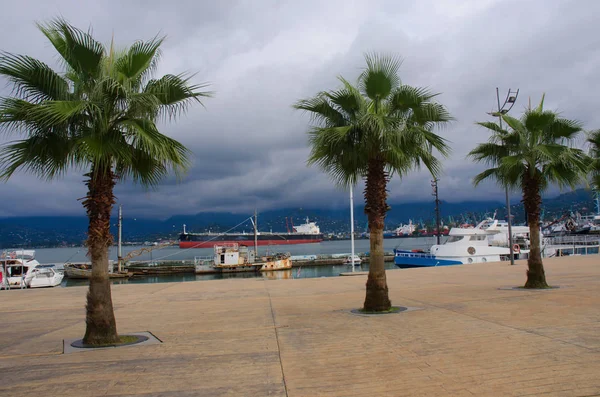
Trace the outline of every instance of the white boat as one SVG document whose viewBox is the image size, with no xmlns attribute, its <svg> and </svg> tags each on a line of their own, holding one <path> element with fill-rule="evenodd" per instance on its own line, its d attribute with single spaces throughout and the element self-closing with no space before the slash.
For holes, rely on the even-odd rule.
<svg viewBox="0 0 600 397">
<path fill-rule="evenodd" d="M 355 254 L 354 257 L 354 262 L 352 255 L 349 256 L 345 259 L 344 264 L 352 265 L 352 264 L 356 265 L 360 265 L 362 261 L 360 257 L 359 256 Z"/>
<path fill-rule="evenodd" d="M 35 258 L 35 250 L 21 250 L 19 251 L 3 252 L 0 258 L 0 267 L 2 287 L 7 289 L 51 287 L 59 286 L 64 276 L 63 273 L 57 270 L 54 264 L 40 264 Z"/>
<path fill-rule="evenodd" d="M 214 254 L 211 261 L 210 259 L 196 259 L 196 270 L 199 274 L 205 271 L 207 265 L 218 271 L 223 273 L 244 272 L 248 272 L 252 271 L 259 272 L 284 270 L 292 268 L 292 262 L 289 253 L 283 254 L 275 254 L 267 256 L 255 257 L 255 251 L 246 246 L 241 246 L 236 243 L 226 243 L 214 246 Z"/>
<path fill-rule="evenodd" d="M 428 253 L 418 250 L 410 251 L 395 249 L 395 264 L 400 268 L 446 266 L 473 263 L 495 262 L 510 259 L 508 222 L 494 219 L 486 219 L 475 227 L 467 228 L 452 228 L 446 241 L 440 245 L 433 245 Z M 521 259 L 526 257 L 529 251 L 529 228 L 525 226 L 512 226 L 513 240 L 514 244 L 513 248 L 516 259 Z"/>
<path fill-rule="evenodd" d="M 401 224 L 398 228 L 396 228 L 394 232 L 396 236 L 400 237 L 407 236 L 412 236 L 413 234 L 416 230 L 416 225 L 413 224 L 411 219 L 410 221 L 409 219 L 409 223 L 405 225 Z"/>
</svg>

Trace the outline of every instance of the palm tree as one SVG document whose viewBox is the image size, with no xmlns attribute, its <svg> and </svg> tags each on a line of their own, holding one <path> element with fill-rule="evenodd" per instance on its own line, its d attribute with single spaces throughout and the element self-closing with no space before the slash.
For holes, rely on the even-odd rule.
<svg viewBox="0 0 600 397">
<path fill-rule="evenodd" d="M 530 252 L 528 258 L 528 268 L 525 288 L 548 288 L 541 256 L 540 225 L 541 193 L 551 185 L 555 184 L 562 188 L 568 185 L 572 188 L 585 177 L 587 158 L 584 152 L 570 145 L 583 129 L 579 122 L 562 118 L 555 112 L 544 110 L 544 95 L 536 108 L 528 108 L 519 120 L 505 114 L 500 116 L 510 129 L 505 131 L 497 123 L 485 122 L 477 123 L 493 132 L 489 142 L 480 144 L 467 155 L 478 162 L 486 163 L 490 168 L 477 175 L 474 179 L 475 186 L 487 179 L 494 180 L 501 185 L 512 189 L 519 188 L 522 192 L 524 205 L 530 230 Z"/>
<path fill-rule="evenodd" d="M 158 79 L 151 78 L 160 58 L 159 48 L 164 38 L 157 37 L 149 41 L 139 41 L 123 51 L 116 51 L 111 43 L 109 50 L 92 38 L 91 33 L 76 29 L 61 18 L 37 26 L 57 51 L 65 69 L 61 75 L 44 63 L 32 57 L 7 53 L 0 53 L 0 74 L 14 84 L 13 96 L 0 98 L 0 126 L 9 134 L 20 135 L 22 139 L 5 144 L 0 149 L 0 179 L 8 179 L 18 170 L 30 172 L 44 179 L 53 179 L 74 168 L 85 172 L 88 193 L 82 203 L 89 218 L 87 245 L 92 264 L 92 273 L 87 297 L 86 332 L 83 340 L 85 344 L 98 345 L 119 342 L 113 308 L 108 274 L 108 248 L 111 244 L 110 217 L 115 199 L 113 191 L 116 182 L 129 177 L 145 186 L 154 186 L 172 170 L 179 175 L 189 167 L 189 152 L 182 144 L 160 133 L 155 123 L 160 116 L 170 121 L 209 93 L 201 91 L 203 85 L 190 85 L 187 75 L 166 75 Z"/>
<path fill-rule="evenodd" d="M 600 130 L 596 130 L 589 132 L 587 142 L 589 145 L 590 149 L 589 153 L 590 157 L 589 173 L 591 177 L 591 183 L 594 189 L 598 192 L 600 192 Z"/>
<path fill-rule="evenodd" d="M 444 106 L 432 101 L 436 95 L 423 88 L 415 88 L 401 84 L 398 74 L 400 62 L 398 58 L 372 54 L 365 56 L 367 66 L 359 76 L 356 86 L 339 76 L 342 85 L 339 89 L 318 94 L 312 98 L 301 100 L 295 104 L 295 108 L 310 112 L 314 126 L 308 131 L 311 153 L 307 163 L 316 165 L 329 174 L 340 187 L 347 188 L 353 186 L 361 179 L 365 179 L 365 211 L 370 231 L 370 262 L 364 307 L 365 311 L 386 311 L 391 308 L 384 264 L 383 234 L 385 217 L 388 210 L 386 189 L 391 177 L 395 174 L 402 176 L 423 164 L 436 176 L 440 171 L 441 165 L 432 152 L 433 147 L 446 157 L 449 151 L 445 140 L 433 132 L 434 127 L 447 123 L 451 118 Z"/>
</svg>

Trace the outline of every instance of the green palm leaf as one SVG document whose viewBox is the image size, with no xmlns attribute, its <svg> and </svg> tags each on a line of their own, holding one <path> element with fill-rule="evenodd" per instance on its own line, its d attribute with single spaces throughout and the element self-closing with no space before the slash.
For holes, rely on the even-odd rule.
<svg viewBox="0 0 600 397">
<path fill-rule="evenodd" d="M 4 75 L 13 83 L 15 90 L 14 94 L 18 97 L 27 101 L 35 103 L 39 103 L 45 100 L 62 100 L 67 99 L 68 91 L 68 83 L 47 65 L 31 57 L 2 52 L 0 56 L 0 75 Z"/>
<path fill-rule="evenodd" d="M 101 65 L 101 61 L 105 53 L 104 47 L 92 37 L 90 33 L 82 31 L 72 26 L 65 20 L 61 18 L 57 18 L 45 24 L 38 24 L 39 29 L 48 39 L 60 55 L 65 63 L 76 73 L 85 78 L 95 78 L 98 74 Z"/>
</svg>

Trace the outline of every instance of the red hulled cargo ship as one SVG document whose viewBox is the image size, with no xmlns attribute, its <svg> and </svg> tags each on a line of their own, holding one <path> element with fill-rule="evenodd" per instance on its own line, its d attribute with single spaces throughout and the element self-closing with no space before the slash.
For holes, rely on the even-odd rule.
<svg viewBox="0 0 600 397">
<path fill-rule="evenodd" d="M 292 232 L 286 233 L 256 232 L 256 242 L 258 246 L 271 245 L 280 245 L 297 244 L 318 243 L 323 240 L 323 236 L 315 222 L 309 222 L 308 217 L 305 224 L 292 227 Z M 211 248 L 215 245 L 221 245 L 234 242 L 242 245 L 253 246 L 255 242 L 255 233 L 190 233 L 186 232 L 184 224 L 184 230 L 179 239 L 179 248 Z"/>
</svg>

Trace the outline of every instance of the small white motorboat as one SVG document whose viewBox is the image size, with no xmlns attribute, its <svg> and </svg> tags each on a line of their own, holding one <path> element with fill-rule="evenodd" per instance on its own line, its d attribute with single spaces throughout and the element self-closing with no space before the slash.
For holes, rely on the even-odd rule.
<svg viewBox="0 0 600 397">
<path fill-rule="evenodd" d="M 0 258 L 0 271 L 2 272 L 1 279 L 2 287 L 7 289 L 22 288 L 29 288 L 52 287 L 60 285 L 63 278 L 64 274 L 56 269 L 54 264 L 40 264 L 35 258 L 35 251 L 31 250 L 20 250 L 22 251 L 3 252 Z"/>
<path fill-rule="evenodd" d="M 355 265 L 360 265 L 362 260 L 361 259 L 358 255 L 355 254 L 354 257 L 354 262 L 351 254 L 350 256 L 349 256 L 345 259 L 344 264 L 350 265 L 354 264 Z"/>
</svg>

